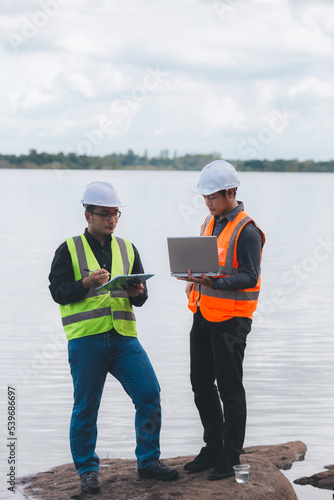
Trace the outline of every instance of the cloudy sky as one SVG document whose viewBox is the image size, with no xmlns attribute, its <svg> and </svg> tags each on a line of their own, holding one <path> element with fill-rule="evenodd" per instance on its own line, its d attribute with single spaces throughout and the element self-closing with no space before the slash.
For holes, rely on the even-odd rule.
<svg viewBox="0 0 334 500">
<path fill-rule="evenodd" d="M 2 0 L 0 16 L 2 69 L 1 73 L 0 154 L 25 154 L 31 149 L 56 153 L 73 151 L 79 154 L 100 155 L 131 150 L 138 154 L 156 155 L 167 148 L 171 156 L 175 154 L 217 152 L 230 159 L 269 158 L 290 158 L 324 160 L 333 158 L 334 112 L 334 2 L 329 0 L 139 0 Z"/>
</svg>

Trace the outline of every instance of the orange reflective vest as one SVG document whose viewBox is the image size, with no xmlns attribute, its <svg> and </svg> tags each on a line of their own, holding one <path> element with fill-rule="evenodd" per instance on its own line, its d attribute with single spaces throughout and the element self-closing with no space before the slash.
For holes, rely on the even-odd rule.
<svg viewBox="0 0 334 500">
<path fill-rule="evenodd" d="M 257 306 L 261 281 L 260 275 L 258 281 L 254 288 L 233 291 L 225 290 L 218 290 L 196 284 L 192 287 L 189 297 L 188 307 L 194 313 L 196 313 L 198 305 L 204 318 L 209 321 L 216 322 L 224 321 L 234 317 L 245 317 L 252 318 L 254 312 Z M 221 277 L 228 276 L 232 276 L 239 273 L 239 266 L 237 258 L 237 245 L 240 234 L 245 225 L 249 223 L 254 223 L 253 219 L 244 211 L 240 211 L 233 221 L 229 221 L 226 226 L 217 238 L 218 252 Z M 209 214 L 201 228 L 201 236 L 208 236 L 212 235 L 214 224 L 214 217 Z M 260 229 L 264 245 L 265 237 Z"/>
</svg>

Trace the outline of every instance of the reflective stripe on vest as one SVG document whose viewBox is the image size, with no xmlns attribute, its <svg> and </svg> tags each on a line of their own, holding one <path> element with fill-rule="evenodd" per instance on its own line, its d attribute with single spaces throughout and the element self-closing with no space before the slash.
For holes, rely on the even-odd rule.
<svg viewBox="0 0 334 500">
<path fill-rule="evenodd" d="M 110 315 L 110 307 L 106 307 L 106 308 L 95 309 L 90 311 L 86 311 L 68 316 L 64 317 L 62 320 L 63 326 L 67 326 L 81 321 L 85 321 L 91 319 Z"/>
<path fill-rule="evenodd" d="M 258 282 L 255 287 L 250 289 L 233 291 L 213 289 L 195 284 L 190 293 L 188 307 L 194 312 L 196 312 L 198 303 L 203 316 L 210 321 L 224 321 L 235 316 L 247 317 L 251 318 L 257 306 L 260 288 L 261 279 L 260 276 Z M 237 259 L 237 241 L 244 226 L 249 223 L 254 223 L 250 216 L 241 210 L 232 222 L 230 220 L 217 239 L 220 265 L 220 272 L 221 276 L 232 276 L 239 273 L 239 265 Z M 206 218 L 201 229 L 201 236 L 211 236 L 214 225 L 214 219 L 211 215 Z M 263 239 L 264 244 L 265 238 L 260 229 Z"/>
<path fill-rule="evenodd" d="M 97 291 L 91 288 L 83 300 L 60 307 L 63 325 L 68 339 L 76 338 L 106 332 L 113 328 L 123 336 L 137 336 L 135 318 L 128 294 L 122 290 L 114 292 Z M 80 235 L 66 240 L 71 257 L 75 282 L 89 275 L 88 269 L 99 269 L 100 267 L 84 235 Z M 134 253 L 132 245 L 129 241 L 113 236 L 111 240 L 112 263 L 111 276 L 130 274 L 134 263 Z"/>
<path fill-rule="evenodd" d="M 233 295 L 233 299 L 236 300 L 242 301 L 247 300 L 251 301 L 253 300 L 257 300 L 259 296 L 259 291 L 236 291 L 218 290 L 210 288 L 209 288 L 205 290 L 205 295 L 211 297 L 217 297 L 221 298 L 230 299 L 231 298 L 231 294 Z"/>
</svg>

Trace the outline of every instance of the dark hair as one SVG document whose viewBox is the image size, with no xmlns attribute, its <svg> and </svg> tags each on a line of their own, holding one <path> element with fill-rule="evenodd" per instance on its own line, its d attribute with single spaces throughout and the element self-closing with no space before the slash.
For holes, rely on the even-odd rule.
<svg viewBox="0 0 334 500">
<path fill-rule="evenodd" d="M 91 205 L 85 204 L 83 205 L 85 209 L 85 210 L 89 212 L 93 212 L 95 209 L 95 205 Z"/>
<path fill-rule="evenodd" d="M 221 195 L 225 198 L 226 198 L 226 190 L 221 190 L 218 192 L 222 194 Z M 235 188 L 231 188 L 234 190 L 234 197 L 236 196 L 237 188 L 236 186 Z"/>
</svg>

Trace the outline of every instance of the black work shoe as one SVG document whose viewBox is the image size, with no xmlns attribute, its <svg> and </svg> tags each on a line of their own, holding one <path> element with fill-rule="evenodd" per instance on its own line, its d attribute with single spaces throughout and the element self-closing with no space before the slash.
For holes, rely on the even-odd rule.
<svg viewBox="0 0 334 500">
<path fill-rule="evenodd" d="M 239 457 L 223 457 L 218 463 L 212 472 L 208 475 L 208 480 L 219 480 L 228 478 L 234 476 L 234 471 L 233 466 L 236 465 L 240 464 L 240 462 Z"/>
<path fill-rule="evenodd" d="M 140 478 L 153 478 L 164 481 L 171 481 L 177 479 L 180 473 L 175 469 L 173 469 L 163 464 L 160 460 L 156 460 L 156 461 L 146 468 L 138 468 L 138 474 Z"/>
<path fill-rule="evenodd" d="M 80 479 L 81 487 L 83 492 L 89 494 L 96 493 L 100 491 L 100 485 L 98 479 L 98 472 L 96 471 L 88 471 L 80 475 Z"/>
<path fill-rule="evenodd" d="M 215 466 L 219 460 L 220 456 L 220 452 L 213 452 L 206 447 L 203 447 L 200 452 L 198 456 L 193 460 L 184 465 L 184 470 L 191 472 L 200 472 Z"/>
</svg>

